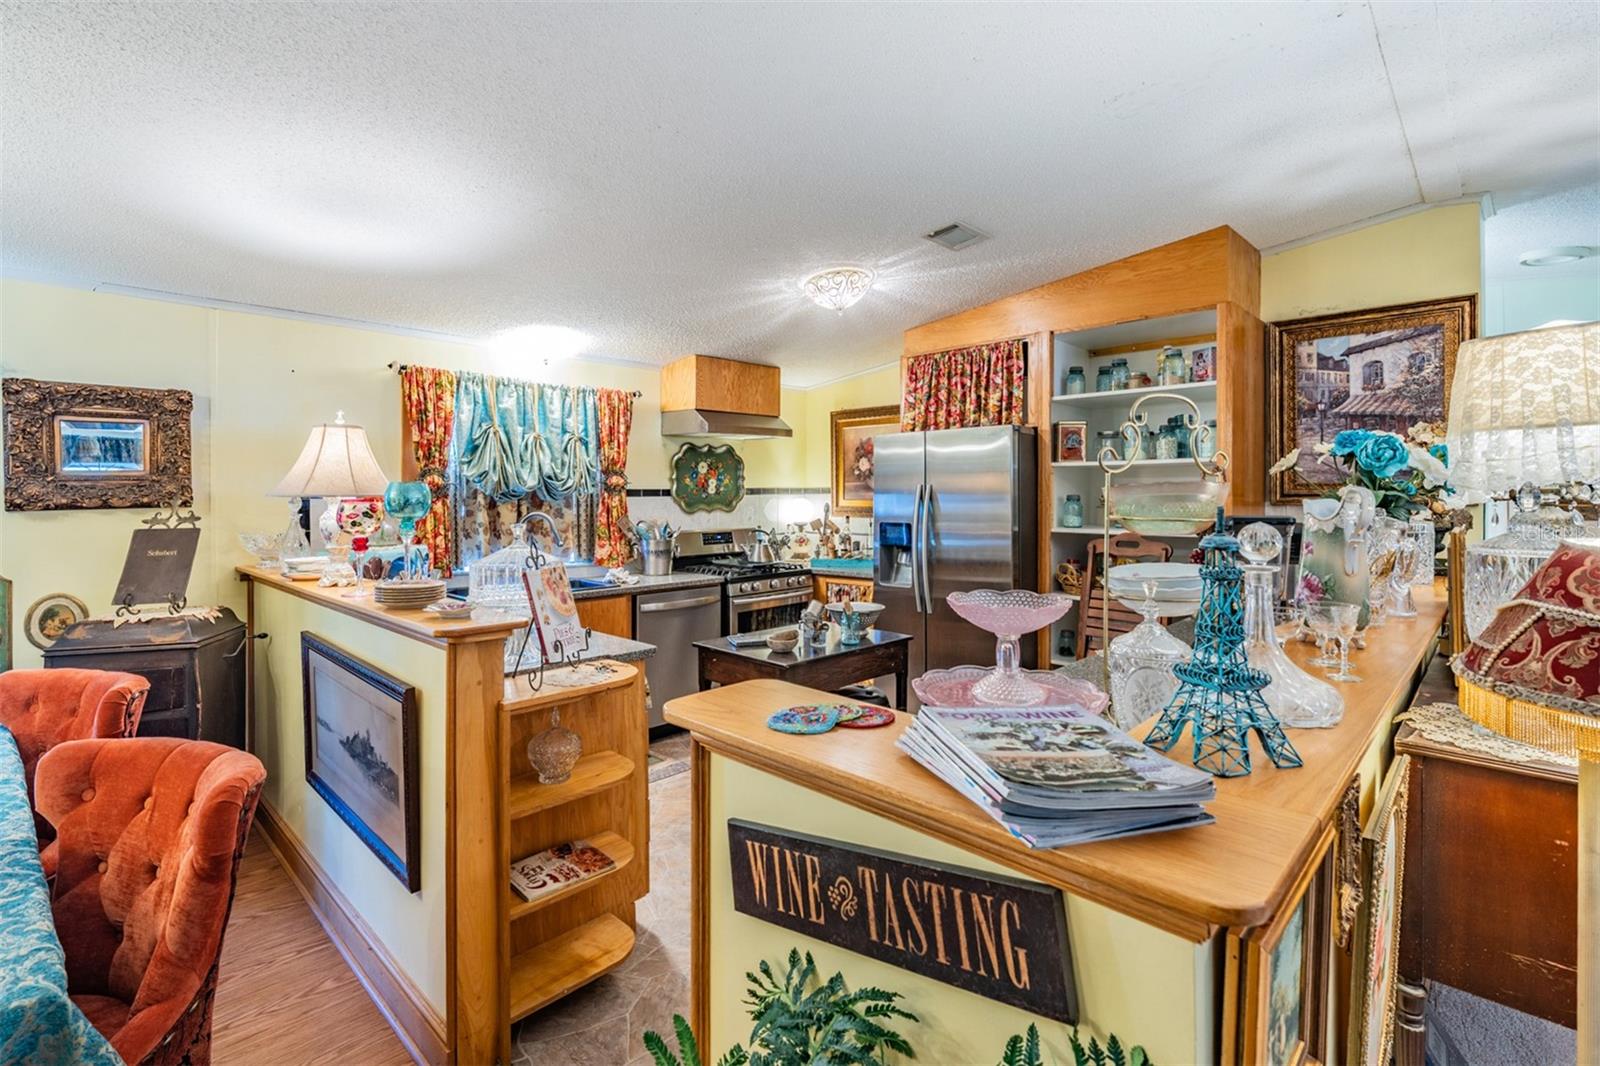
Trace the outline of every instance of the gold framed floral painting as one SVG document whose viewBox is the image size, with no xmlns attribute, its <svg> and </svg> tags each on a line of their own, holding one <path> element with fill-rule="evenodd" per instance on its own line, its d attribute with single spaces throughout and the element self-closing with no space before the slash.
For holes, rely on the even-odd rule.
<svg viewBox="0 0 1600 1066">
<path fill-rule="evenodd" d="M 1368 429 L 1404 434 L 1411 425 L 1441 421 L 1447 413 L 1458 345 L 1475 336 L 1477 311 L 1475 294 L 1324 315 L 1270 324 L 1268 349 L 1272 393 L 1270 438 L 1275 460 L 1298 450 L 1296 461 L 1270 478 L 1273 503 L 1323 496 L 1347 480 L 1344 469 L 1322 461 L 1316 446 L 1329 443 L 1343 429 Z"/>
<path fill-rule="evenodd" d="M 1407 809 L 1409 797 L 1410 756 L 1400 755 L 1395 758 L 1362 836 L 1364 900 L 1357 922 L 1351 981 L 1353 986 L 1347 1061 L 1365 1066 L 1382 1066 L 1390 1061 L 1394 1043 L 1394 1029 L 1398 998 L 1398 966 Z"/>
<path fill-rule="evenodd" d="M 869 516 L 873 513 L 874 440 L 877 436 L 900 431 L 900 409 L 897 405 L 833 411 L 831 415 L 832 470 L 831 499 L 833 514 Z"/>
</svg>

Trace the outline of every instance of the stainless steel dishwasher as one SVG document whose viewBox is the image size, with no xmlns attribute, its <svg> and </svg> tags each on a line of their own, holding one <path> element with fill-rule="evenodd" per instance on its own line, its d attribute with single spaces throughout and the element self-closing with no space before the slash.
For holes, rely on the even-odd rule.
<svg viewBox="0 0 1600 1066">
<path fill-rule="evenodd" d="M 667 701 L 697 691 L 698 685 L 697 655 L 691 646 L 692 642 L 719 637 L 722 632 L 722 589 L 719 585 L 639 594 L 636 598 L 635 639 L 656 646 L 656 653 L 644 664 L 652 698 L 649 722 L 652 727 L 664 724 L 664 707 Z"/>
</svg>

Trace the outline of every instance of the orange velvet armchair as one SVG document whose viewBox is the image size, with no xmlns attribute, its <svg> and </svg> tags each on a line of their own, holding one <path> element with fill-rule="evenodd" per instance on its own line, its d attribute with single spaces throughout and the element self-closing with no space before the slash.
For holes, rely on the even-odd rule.
<svg viewBox="0 0 1600 1066">
<path fill-rule="evenodd" d="M 147 679 L 130 673 L 83 669 L 34 669 L 0 672 L 0 725 L 6 726 L 14 735 L 32 798 L 35 767 L 40 757 L 56 744 L 69 740 L 134 736 L 150 685 Z"/>
<path fill-rule="evenodd" d="M 211 1012 L 223 936 L 231 909 L 237 870 L 266 770 L 253 755 L 215 743 L 166 738 L 70 741 L 56 746 L 39 760 L 36 777 L 36 807 L 57 829 L 58 865 L 53 894 L 53 918 L 64 950 L 70 996 L 128 1064 L 209 1063 Z"/>
</svg>

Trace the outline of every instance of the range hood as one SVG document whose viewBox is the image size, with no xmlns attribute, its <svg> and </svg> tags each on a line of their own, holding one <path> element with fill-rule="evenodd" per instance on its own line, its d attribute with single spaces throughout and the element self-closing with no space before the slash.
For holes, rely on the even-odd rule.
<svg viewBox="0 0 1600 1066">
<path fill-rule="evenodd" d="M 661 432 L 664 437 L 711 437 L 729 439 L 792 438 L 792 429 L 780 418 L 781 396 L 780 370 L 776 367 L 702 355 L 690 355 L 670 363 L 661 372 Z"/>
<path fill-rule="evenodd" d="M 661 411 L 661 435 L 672 437 L 697 437 L 702 436 L 732 439 L 774 438 L 792 438 L 792 429 L 780 417 L 697 409 Z"/>
</svg>

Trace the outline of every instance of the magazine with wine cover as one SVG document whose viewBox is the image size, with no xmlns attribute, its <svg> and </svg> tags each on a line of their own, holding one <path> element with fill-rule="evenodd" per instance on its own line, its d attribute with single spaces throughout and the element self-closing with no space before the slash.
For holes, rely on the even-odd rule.
<svg viewBox="0 0 1600 1066">
<path fill-rule="evenodd" d="M 513 862 L 510 871 L 512 889 L 524 900 L 530 902 L 577 883 L 593 878 L 614 868 L 616 862 L 603 851 L 583 839 L 557 845 Z"/>
<path fill-rule="evenodd" d="M 1207 802 L 1216 794 L 1211 775 L 1176 762 L 1114 727 L 1106 720 L 1075 707 L 1036 707 L 1028 708 L 923 708 L 913 726 L 979 779 L 1004 808 L 1023 815 L 1033 809 L 1071 811 L 1171 806 Z"/>
<path fill-rule="evenodd" d="M 955 789 L 1029 848 L 1052 848 L 1213 823 L 1214 818 L 1197 803 L 1177 803 L 1164 806 L 1072 811 L 1028 808 L 1005 801 L 925 731 L 918 731 L 914 726 L 906 730 L 896 743 L 903 751 Z"/>
</svg>

